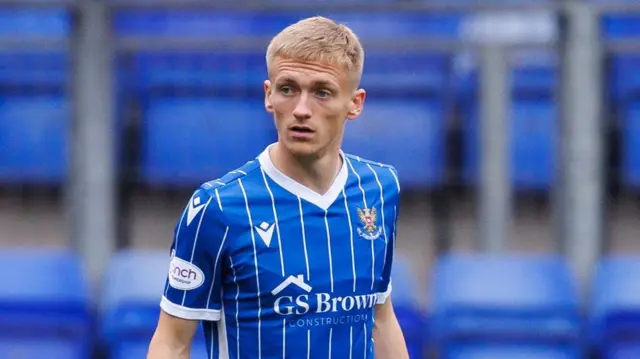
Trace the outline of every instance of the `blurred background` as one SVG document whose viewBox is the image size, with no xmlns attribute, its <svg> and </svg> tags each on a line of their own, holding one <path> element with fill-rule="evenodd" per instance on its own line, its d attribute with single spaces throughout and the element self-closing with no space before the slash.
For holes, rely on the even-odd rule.
<svg viewBox="0 0 640 359">
<path fill-rule="evenodd" d="M 283 28 L 306 16 L 323 15 L 350 26 L 360 37 L 367 51 L 362 86 L 369 92 L 363 116 L 348 124 L 343 149 L 373 160 L 393 164 L 399 171 L 403 191 L 394 274 L 394 300 L 413 358 L 584 358 L 593 355 L 609 358 L 640 358 L 640 213 L 637 195 L 640 181 L 640 3 L 636 1 L 538 0 L 367 0 L 297 2 L 286 0 L 241 1 L 167 0 L 92 1 L 0 0 L 0 260 L 3 272 L 0 288 L 0 358 L 92 358 L 92 353 L 107 358 L 144 358 L 150 334 L 155 326 L 174 225 L 194 187 L 238 167 L 276 139 L 272 121 L 263 108 L 264 53 L 270 38 Z M 194 358 L 207 357 L 201 348 L 194 351 Z"/>
</svg>

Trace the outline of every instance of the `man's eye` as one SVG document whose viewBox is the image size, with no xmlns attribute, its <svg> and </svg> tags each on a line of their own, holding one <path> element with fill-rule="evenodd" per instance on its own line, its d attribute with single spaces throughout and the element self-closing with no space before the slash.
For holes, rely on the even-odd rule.
<svg viewBox="0 0 640 359">
<path fill-rule="evenodd" d="M 318 90 L 317 93 L 318 97 L 322 98 L 326 98 L 331 96 L 331 93 L 329 91 L 325 90 Z"/>
<path fill-rule="evenodd" d="M 287 86 L 283 86 L 279 88 L 279 90 L 282 94 L 287 95 L 293 93 L 293 89 L 291 87 Z"/>
</svg>

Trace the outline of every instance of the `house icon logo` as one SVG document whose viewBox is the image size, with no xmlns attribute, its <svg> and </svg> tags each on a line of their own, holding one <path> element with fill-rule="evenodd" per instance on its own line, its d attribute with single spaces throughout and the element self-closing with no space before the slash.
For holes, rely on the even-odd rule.
<svg viewBox="0 0 640 359">
<path fill-rule="evenodd" d="M 294 285 L 298 287 L 308 293 L 311 292 L 312 288 L 311 286 L 304 282 L 304 275 L 300 274 L 296 276 L 291 275 L 271 291 L 272 295 L 277 295 L 287 288 L 291 285 Z"/>
</svg>

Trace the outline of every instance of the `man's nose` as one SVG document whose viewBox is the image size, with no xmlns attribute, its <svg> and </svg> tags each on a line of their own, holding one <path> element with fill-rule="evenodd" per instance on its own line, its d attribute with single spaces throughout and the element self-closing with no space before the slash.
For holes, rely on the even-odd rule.
<svg viewBox="0 0 640 359">
<path fill-rule="evenodd" d="M 299 120 L 303 120 L 307 119 L 311 117 L 311 112 L 309 104 L 309 98 L 308 94 L 304 93 L 299 97 L 299 98 L 298 102 L 295 107 L 293 113 L 294 117 Z"/>
</svg>

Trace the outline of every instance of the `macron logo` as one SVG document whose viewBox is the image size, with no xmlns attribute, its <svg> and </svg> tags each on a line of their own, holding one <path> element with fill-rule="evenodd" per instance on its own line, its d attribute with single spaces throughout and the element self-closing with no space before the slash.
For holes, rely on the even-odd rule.
<svg viewBox="0 0 640 359">
<path fill-rule="evenodd" d="M 295 276 L 291 275 L 284 281 L 279 285 L 271 291 L 272 295 L 277 295 L 291 285 L 295 285 L 308 293 L 312 291 L 312 287 L 305 283 L 303 275 L 299 275 Z"/>
<path fill-rule="evenodd" d="M 269 248 L 272 239 L 274 227 L 273 223 L 271 225 L 265 222 L 262 222 L 259 226 L 255 226 L 256 231 L 260 237 Z"/>
<path fill-rule="evenodd" d="M 190 201 L 188 206 L 187 213 L 187 226 L 189 226 L 194 219 L 206 204 L 205 203 L 201 203 L 201 201 L 199 197 L 195 197 L 192 201 Z"/>
</svg>

